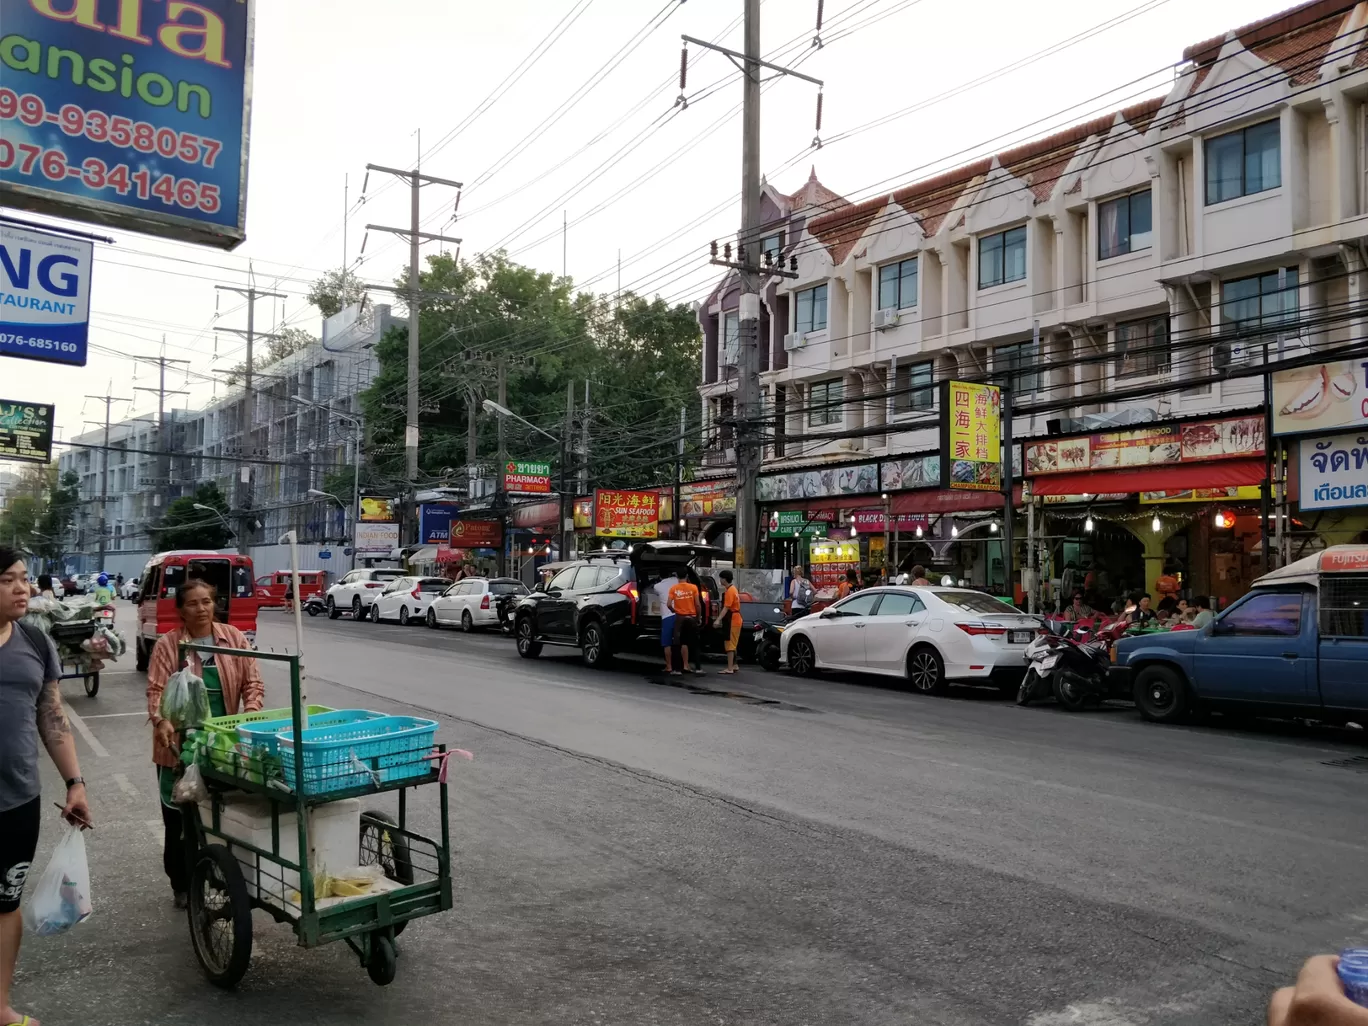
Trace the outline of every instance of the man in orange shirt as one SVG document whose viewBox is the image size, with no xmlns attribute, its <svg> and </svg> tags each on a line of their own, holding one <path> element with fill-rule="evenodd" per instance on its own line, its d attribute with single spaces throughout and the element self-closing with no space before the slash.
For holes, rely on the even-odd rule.
<svg viewBox="0 0 1368 1026">
<path fill-rule="evenodd" d="M 737 673 L 735 663 L 742 625 L 740 593 L 733 583 L 732 571 L 724 569 L 718 575 L 725 589 L 716 625 L 724 631 L 724 647 L 727 654 L 727 668 L 718 672 L 725 674 Z"/>
<path fill-rule="evenodd" d="M 667 606 L 674 614 L 674 640 L 680 647 L 682 669 L 671 670 L 671 675 L 680 675 L 684 672 L 696 673 L 689 662 L 689 645 L 696 637 L 701 599 L 698 587 L 687 580 L 688 569 L 681 565 L 676 571 L 677 582 L 669 591 Z"/>
</svg>

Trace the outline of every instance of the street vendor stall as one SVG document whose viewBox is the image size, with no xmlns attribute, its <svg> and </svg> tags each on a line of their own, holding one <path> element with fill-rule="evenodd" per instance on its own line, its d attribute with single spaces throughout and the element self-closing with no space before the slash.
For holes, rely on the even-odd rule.
<svg viewBox="0 0 1368 1026">
<path fill-rule="evenodd" d="M 114 661 L 127 650 L 126 640 L 113 627 L 113 608 L 97 602 L 94 596 L 76 596 L 64 601 L 51 598 L 36 597 L 30 601 L 29 611 L 22 621 L 36 627 L 53 641 L 62 671 L 60 680 L 81 679 L 87 696 L 96 697 L 100 686 L 100 673 L 107 661 Z"/>
</svg>

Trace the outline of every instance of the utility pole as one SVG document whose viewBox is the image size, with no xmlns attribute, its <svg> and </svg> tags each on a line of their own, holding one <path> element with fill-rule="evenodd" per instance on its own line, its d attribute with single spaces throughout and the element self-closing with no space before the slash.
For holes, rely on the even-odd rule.
<svg viewBox="0 0 1368 1026">
<path fill-rule="evenodd" d="M 255 302 L 261 298 L 288 298 L 285 294 L 261 291 L 252 286 L 245 288 L 218 284 L 217 290 L 235 293 L 247 300 L 247 330 L 214 327 L 216 330 L 245 337 L 244 403 L 244 418 L 241 427 L 245 440 L 239 455 L 254 458 L 270 454 L 257 452 L 252 444 L 256 415 L 256 403 L 253 388 L 254 362 L 254 344 L 257 338 L 278 338 L 275 334 L 256 335 L 254 324 Z M 253 501 L 253 480 L 255 465 L 250 462 L 242 462 L 239 467 L 235 488 L 236 496 L 233 503 L 239 511 L 238 550 L 244 554 L 250 546 L 251 532 L 251 509 Z"/>
<path fill-rule="evenodd" d="M 574 534 L 569 492 L 571 479 L 569 469 L 569 460 L 574 417 L 574 381 L 567 381 L 567 406 L 564 430 L 562 435 L 561 458 L 559 514 L 560 520 L 560 556 L 562 560 L 573 558 Z M 571 522 L 570 527 L 565 526 L 569 518 Z"/>
<path fill-rule="evenodd" d="M 682 405 L 680 412 L 680 423 L 675 466 L 675 483 L 674 508 L 678 525 L 682 525 L 684 520 L 682 505 L 682 491 L 685 445 L 685 436 L 687 429 L 687 407 Z M 679 526 L 677 533 L 677 537 L 683 540 L 683 527 Z"/>
<path fill-rule="evenodd" d="M 588 491 L 589 481 L 590 418 L 590 381 L 586 379 L 584 385 L 584 403 L 581 415 L 581 435 L 580 452 L 581 466 L 578 477 L 579 481 L 578 488 L 580 494 L 584 494 Z"/>
<path fill-rule="evenodd" d="M 107 543 L 107 511 L 110 439 L 111 423 L 110 410 L 113 402 L 133 402 L 133 398 L 87 395 L 86 398 L 103 402 L 107 406 L 104 420 L 103 453 L 101 480 L 101 492 L 98 523 L 99 536 L 98 547 L 98 569 L 103 571 L 105 562 Z"/>
<path fill-rule="evenodd" d="M 158 393 L 158 427 L 157 488 L 155 495 L 157 502 L 153 504 L 164 513 L 169 504 L 170 474 L 170 447 L 168 443 L 165 414 L 165 396 L 170 395 L 189 395 L 187 390 L 166 390 L 166 364 L 190 364 L 189 360 L 167 358 L 163 355 L 155 360 L 159 367 L 159 384 L 157 388 L 146 386 L 134 386 L 134 389 Z"/>
<path fill-rule="evenodd" d="M 760 430 L 759 344 L 761 284 L 768 273 L 797 278 L 796 270 L 782 271 L 760 266 L 760 101 L 762 68 L 808 81 L 822 88 L 822 81 L 761 59 L 760 0 L 744 0 L 744 54 L 686 35 L 684 41 L 727 55 L 743 73 L 742 225 L 738 241 L 738 262 L 732 263 L 728 244 L 725 259 L 717 259 L 715 242 L 712 261 L 740 272 L 738 390 L 736 405 L 737 499 L 734 557 L 736 567 L 752 566 L 758 553 L 759 532 L 756 487 L 763 451 L 763 436 Z M 684 93 L 687 64 L 687 48 L 681 59 L 681 98 Z M 817 123 L 820 132 L 821 97 L 819 92 Z"/>
<path fill-rule="evenodd" d="M 421 188 L 425 185 L 441 185 L 461 190 L 463 183 L 423 174 L 417 168 L 407 171 L 367 163 L 367 170 L 390 174 L 408 181 L 411 191 L 411 226 L 407 229 L 367 225 L 366 230 L 382 231 L 408 239 L 410 246 L 408 349 L 406 423 L 405 433 L 406 475 L 411 491 L 418 474 L 419 364 L 420 274 L 420 249 L 422 241 L 438 241 L 460 245 L 461 239 L 421 231 Z"/>
</svg>

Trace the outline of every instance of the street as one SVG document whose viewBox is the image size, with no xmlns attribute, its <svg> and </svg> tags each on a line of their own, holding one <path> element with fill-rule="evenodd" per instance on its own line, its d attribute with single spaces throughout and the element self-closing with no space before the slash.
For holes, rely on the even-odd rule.
<svg viewBox="0 0 1368 1026">
<path fill-rule="evenodd" d="M 475 761 L 454 766 L 452 798 L 455 911 L 414 923 L 401 939 L 398 977 L 389 988 L 374 987 L 344 944 L 298 950 L 288 929 L 257 913 L 253 964 L 236 993 L 219 992 L 202 978 L 160 867 L 160 828 L 140 673 L 107 671 L 96 699 L 65 681 L 98 828 L 89 841 L 96 914 L 63 938 L 28 938 L 20 959 L 15 1002 L 50 1026 L 270 1022 L 285 1016 L 299 1026 L 392 1023 L 802 1024 L 853 1023 L 1218 1026 L 1261 1022 L 1267 998 L 1310 954 L 1368 940 L 1368 748 L 1360 733 L 1265 723 L 1161 729 L 1125 707 L 1071 716 L 1051 706 L 1023 709 L 987 690 L 953 689 L 949 698 L 925 698 L 870 680 L 799 679 L 747 667 L 735 677 L 665 678 L 656 664 L 623 660 L 610 671 L 585 671 L 573 650 L 548 649 L 538 661 L 520 660 L 508 638 L 305 618 L 308 699 L 317 703 L 433 715 L 443 742 L 472 750 Z M 263 649 L 293 646 L 292 623 L 279 611 L 263 611 L 258 641 Z M 288 704 L 288 691 L 273 665 L 267 670 L 268 706 Z M 423 795 L 416 829 L 436 832 L 435 805 Z M 55 809 L 45 822 L 40 866 L 55 837 Z M 119 625 L 131 631 L 134 608 L 120 602 Z M 60 786 L 48 765 L 45 786 L 55 797 Z"/>
</svg>

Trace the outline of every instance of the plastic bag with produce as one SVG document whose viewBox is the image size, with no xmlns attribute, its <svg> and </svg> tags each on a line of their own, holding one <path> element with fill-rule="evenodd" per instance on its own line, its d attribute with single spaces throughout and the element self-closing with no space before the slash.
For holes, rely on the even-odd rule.
<svg viewBox="0 0 1368 1026">
<path fill-rule="evenodd" d="M 210 714 L 207 692 L 203 680 L 186 669 L 181 669 L 172 674 L 168 679 L 163 692 L 159 708 L 160 717 L 169 721 L 178 730 L 201 726 Z"/>
</svg>

